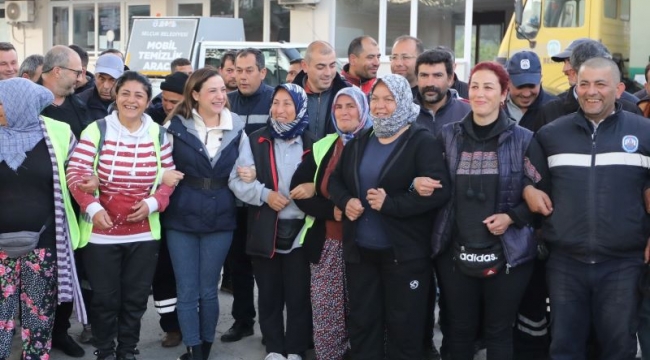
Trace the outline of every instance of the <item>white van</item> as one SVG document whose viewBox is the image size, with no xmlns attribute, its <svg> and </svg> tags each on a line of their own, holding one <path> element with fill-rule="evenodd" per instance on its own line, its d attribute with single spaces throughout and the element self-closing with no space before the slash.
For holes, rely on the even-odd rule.
<svg viewBox="0 0 650 360">
<path fill-rule="evenodd" d="M 296 59 L 303 58 L 308 44 L 296 44 L 280 42 L 241 42 L 219 41 L 204 41 L 199 44 L 197 53 L 198 57 L 193 62 L 194 68 L 200 68 L 209 65 L 219 68 L 221 63 L 221 59 L 225 52 L 232 50 L 236 52 L 246 48 L 253 48 L 258 49 L 264 54 L 267 71 L 265 83 L 273 87 L 284 82 L 289 69 L 290 62 Z"/>
</svg>

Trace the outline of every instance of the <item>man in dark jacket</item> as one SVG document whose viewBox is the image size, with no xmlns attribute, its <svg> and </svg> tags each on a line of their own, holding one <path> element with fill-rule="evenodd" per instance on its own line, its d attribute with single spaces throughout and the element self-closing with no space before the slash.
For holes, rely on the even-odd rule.
<svg viewBox="0 0 650 360">
<path fill-rule="evenodd" d="M 176 72 L 166 76 L 164 81 L 160 84 L 162 102 L 157 104 L 151 104 L 145 112 L 157 123 L 161 125 L 163 124 L 166 118 L 176 106 L 179 103 L 183 100 L 184 87 L 189 77 L 185 72 Z"/>
<path fill-rule="evenodd" d="M 579 109 L 579 105 L 576 89 L 578 70 L 583 63 L 592 58 L 599 57 L 611 59 L 612 57 L 609 51 L 604 45 L 597 41 L 586 38 L 582 38 L 574 41 L 568 46 L 566 50 L 552 57 L 552 60 L 558 62 L 564 62 L 564 66 L 563 71 L 567 77 L 571 86 L 569 90 L 558 95 L 558 99 L 551 101 L 544 105 L 539 114 L 533 130 L 537 130 L 546 124 L 553 121 L 561 116 L 575 112 Z M 617 101 L 621 103 L 623 110 L 641 114 L 640 110 L 636 105 L 639 99 L 627 92 L 623 91 L 619 96 Z"/>
<path fill-rule="evenodd" d="M 324 41 L 314 41 L 308 47 L 304 58 L 302 62 L 302 70 L 292 82 L 304 88 L 308 96 L 309 129 L 311 133 L 315 134 L 318 140 L 328 134 L 335 132 L 331 117 L 332 102 L 337 92 L 342 88 L 352 86 L 338 74 L 336 66 L 336 53 L 332 46 L 328 43 Z"/>
<path fill-rule="evenodd" d="M 533 131 L 540 108 L 540 107 L 549 102 L 556 99 L 556 97 L 544 91 L 541 85 L 541 63 L 539 58 L 536 53 L 529 51 L 521 51 L 512 56 L 507 66 L 507 70 L 510 76 L 505 112 L 521 126 Z"/>
<path fill-rule="evenodd" d="M 420 105 L 420 113 L 416 121 L 418 124 L 422 125 L 431 131 L 437 137 L 441 129 L 445 124 L 462 120 L 471 110 L 470 106 L 465 102 L 453 96 L 451 88 L 454 78 L 453 63 L 453 59 L 450 53 L 442 50 L 428 50 L 418 56 L 415 67 L 415 71 L 417 82 L 418 93 L 414 101 Z"/>
<path fill-rule="evenodd" d="M 248 48 L 239 51 L 235 58 L 236 77 L 238 90 L 228 93 L 228 100 L 231 107 L 231 111 L 237 114 L 245 121 L 245 134 L 250 134 L 261 128 L 267 123 L 273 94 L 273 88 L 263 83 L 267 72 L 264 55 L 259 49 Z M 229 264 L 232 281 L 233 298 L 232 315 L 235 321 L 231 328 L 221 337 L 221 341 L 226 342 L 238 341 L 244 337 L 254 335 L 253 327 L 256 314 L 254 303 L 254 279 L 251 258 L 246 254 L 245 250 L 247 235 L 247 218 L 248 208 L 241 204 L 237 210 L 237 228 L 234 232 L 232 244 L 227 259 Z"/>
<path fill-rule="evenodd" d="M 367 96 L 377 80 L 377 72 L 379 68 L 381 54 L 376 40 L 369 36 L 363 35 L 352 40 L 348 48 L 348 57 L 349 63 L 344 66 L 341 75 L 348 82 L 353 85 L 359 87 Z"/>
<path fill-rule="evenodd" d="M 546 216 L 542 230 L 551 253 L 546 267 L 552 312 L 550 357 L 554 359 L 585 359 L 587 354 L 586 344 L 592 325 L 600 345 L 599 358 L 605 360 L 634 359 L 636 352 L 636 327 L 640 297 L 638 282 L 643 269 L 644 252 L 650 251 L 648 217 L 642 195 L 649 181 L 648 168 L 649 148 L 643 144 L 650 144 L 650 123 L 645 118 L 622 110 L 616 99 L 623 90 L 618 67 L 611 59 L 594 58 L 585 62 L 579 69 L 577 93 L 580 108 L 577 112 L 561 117 L 537 132 L 537 146 L 531 146 L 529 159 L 540 175 L 537 187 L 528 186 L 523 193 L 530 209 Z"/>
<path fill-rule="evenodd" d="M 88 66 L 89 60 L 89 56 L 86 50 L 77 45 L 73 44 L 68 47 L 76 52 L 79 56 L 81 60 L 83 72 L 77 81 L 75 88 L 75 94 L 79 94 L 86 90 L 94 87 L 94 83 L 95 79 L 94 74 L 86 70 Z"/>
<path fill-rule="evenodd" d="M 536 258 L 532 276 L 528 283 L 519 308 L 513 332 L 513 347 L 515 359 L 520 360 L 538 360 L 547 358 L 550 339 L 548 326 L 549 322 L 546 300 L 548 296 L 548 292 L 545 279 L 545 262 Z M 510 76 L 505 110 L 509 117 L 517 121 L 520 126 L 533 130 L 541 107 L 548 102 L 556 99 L 556 97 L 545 92 L 541 85 L 541 62 L 536 53 L 528 51 L 522 51 L 513 55 L 507 65 L 507 70 Z"/>
<path fill-rule="evenodd" d="M 124 72 L 124 64 L 122 60 L 119 56 L 112 54 L 106 54 L 100 56 L 97 60 L 95 68 L 95 81 L 94 86 L 79 94 L 79 98 L 86 104 L 91 119 L 95 120 L 103 118 L 109 114 L 109 107 L 115 100 L 114 86 L 116 81 Z"/>
</svg>

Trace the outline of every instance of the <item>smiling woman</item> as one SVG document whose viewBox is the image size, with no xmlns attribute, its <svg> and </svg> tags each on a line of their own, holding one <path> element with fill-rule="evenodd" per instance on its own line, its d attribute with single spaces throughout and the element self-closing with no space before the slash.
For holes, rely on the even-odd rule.
<svg viewBox="0 0 650 360">
<path fill-rule="evenodd" d="M 135 71 L 126 71 L 116 82 L 117 110 L 90 125 L 82 132 L 80 140 L 70 160 L 67 171 L 69 189 L 84 213 L 80 221 L 81 235 L 81 246 L 87 245 L 82 255 L 88 279 L 94 291 L 92 306 L 94 317 L 92 327 L 98 359 L 114 358 L 116 351 L 118 358 L 133 358 L 139 337 L 140 320 L 146 309 L 148 297 L 156 267 L 161 227 L 158 214 L 167 207 L 173 187 L 162 184 L 163 172 L 174 169 L 169 141 L 164 131 L 144 112 L 151 97 L 151 85 L 145 77 Z M 89 175 L 99 178 L 98 197 L 83 191 L 80 186 Z M 117 336 L 117 349 L 113 348 Z"/>
<path fill-rule="evenodd" d="M 178 320 L 187 352 L 181 356 L 181 360 L 201 360 L 209 357 L 219 316 L 219 305 L 217 293 L 221 270 L 232 241 L 236 212 L 235 197 L 228 187 L 228 180 L 245 139 L 244 123 L 237 114 L 230 112 L 224 81 L 215 68 L 209 66 L 192 73 L 185 84 L 181 102 L 175 107 L 165 125 L 173 136 L 173 159 L 184 176 L 179 183 L 163 220 L 169 252 L 176 279 Z M 253 172 L 249 167 L 244 170 Z"/>
</svg>

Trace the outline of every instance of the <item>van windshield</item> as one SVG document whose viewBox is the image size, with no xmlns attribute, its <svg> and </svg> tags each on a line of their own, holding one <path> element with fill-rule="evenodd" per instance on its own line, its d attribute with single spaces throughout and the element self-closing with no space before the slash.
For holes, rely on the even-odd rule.
<svg viewBox="0 0 650 360">
<path fill-rule="evenodd" d="M 290 61 L 303 55 L 307 48 L 258 48 L 264 55 L 267 72 L 264 82 L 272 87 L 285 82 L 286 76 L 289 71 Z M 236 51 L 240 49 L 206 48 L 205 53 L 204 66 L 210 65 L 219 68 L 221 64 L 221 59 L 225 52 L 232 50 Z"/>
<path fill-rule="evenodd" d="M 585 17 L 585 0 L 548 0 L 546 6 L 544 14 L 544 26 L 547 27 L 574 28 L 583 26 Z"/>
</svg>

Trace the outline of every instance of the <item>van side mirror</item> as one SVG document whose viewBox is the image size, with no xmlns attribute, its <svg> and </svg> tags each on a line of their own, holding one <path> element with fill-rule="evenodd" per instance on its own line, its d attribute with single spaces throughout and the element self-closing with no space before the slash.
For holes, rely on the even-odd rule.
<svg viewBox="0 0 650 360">
<path fill-rule="evenodd" d="M 515 18 L 515 23 L 517 27 L 521 26 L 522 22 L 523 14 L 523 0 L 515 0 L 515 8 L 514 12 Z"/>
</svg>

